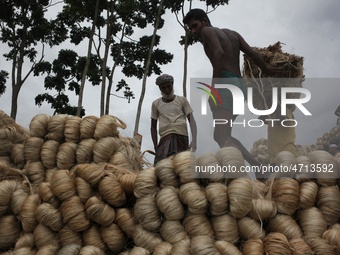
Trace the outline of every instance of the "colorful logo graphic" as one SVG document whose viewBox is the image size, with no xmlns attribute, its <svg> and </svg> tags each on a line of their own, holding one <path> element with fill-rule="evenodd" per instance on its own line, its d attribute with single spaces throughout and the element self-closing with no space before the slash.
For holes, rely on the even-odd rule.
<svg viewBox="0 0 340 255">
<path fill-rule="evenodd" d="M 206 89 L 201 87 L 196 87 L 201 90 L 202 90 L 209 95 L 209 96 L 213 101 L 216 107 L 217 103 L 216 98 L 221 106 L 222 105 L 222 101 L 220 96 L 217 90 L 213 87 L 205 83 L 201 82 L 197 82 L 197 83 L 205 86 L 211 90 L 212 91 L 210 91 Z"/>
</svg>

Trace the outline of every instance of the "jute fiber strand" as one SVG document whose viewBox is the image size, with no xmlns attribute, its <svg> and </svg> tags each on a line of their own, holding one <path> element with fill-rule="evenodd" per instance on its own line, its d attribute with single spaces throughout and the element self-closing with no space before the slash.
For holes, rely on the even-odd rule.
<svg viewBox="0 0 340 255">
<path fill-rule="evenodd" d="M 58 231 L 58 235 L 61 245 L 64 247 L 74 244 L 81 246 L 83 246 L 83 242 L 82 233 L 80 232 L 75 231 L 68 227 L 70 226 L 67 225 L 65 225 Z"/>
<path fill-rule="evenodd" d="M 129 173 L 122 175 L 119 178 L 118 176 L 118 180 L 122 188 L 127 195 L 132 196 L 134 192 L 134 186 L 137 175 L 136 173 Z"/>
<path fill-rule="evenodd" d="M 290 240 L 289 239 L 289 244 L 292 250 L 292 255 L 313 255 L 314 253 L 311 248 L 308 244 L 305 239 L 301 238 L 295 238 Z"/>
<path fill-rule="evenodd" d="M 339 246 L 340 244 L 340 226 L 337 222 L 323 233 L 322 238 L 327 240 L 329 243 L 330 244 L 334 246 Z"/>
<path fill-rule="evenodd" d="M 214 233 L 215 236 L 217 240 L 223 240 L 234 244 L 238 242 L 240 237 L 238 225 L 236 219 L 228 214 L 227 214 L 219 216 L 215 216 L 211 218 L 211 223 Z"/>
<path fill-rule="evenodd" d="M 70 245 L 65 245 L 59 250 L 58 255 L 75 255 L 79 254 L 79 252 L 81 248 L 81 246 L 77 244 L 68 244 Z"/>
<path fill-rule="evenodd" d="M 142 167 L 143 160 L 140 151 L 140 145 L 132 138 L 128 137 L 124 137 L 119 135 L 119 139 L 121 143 L 117 150 L 112 156 L 109 161 L 109 163 L 122 167 L 124 167 L 131 171 L 136 172 L 143 168 Z"/>
<path fill-rule="evenodd" d="M 89 246 L 83 246 L 80 250 L 78 254 L 81 255 L 105 255 L 105 252 L 99 248 L 95 246 L 91 245 L 87 245 Z"/>
<path fill-rule="evenodd" d="M 135 247 L 131 249 L 131 250 L 120 253 L 120 255 L 150 255 L 150 252 L 148 250 L 141 247 Z M 155 249 L 155 251 L 156 253 L 156 249 L 158 246 Z"/>
<path fill-rule="evenodd" d="M 111 115 L 104 115 L 100 117 L 101 118 L 97 121 L 94 136 L 94 137 L 97 141 L 101 138 L 118 136 L 119 132 L 117 127 L 124 129 L 126 128 L 126 124 L 123 121 L 116 117 Z"/>
<path fill-rule="evenodd" d="M 48 244 L 42 247 L 37 251 L 36 255 L 52 254 L 56 254 L 60 248 L 59 244 Z"/>
<path fill-rule="evenodd" d="M 63 143 L 65 140 L 64 131 L 65 123 L 66 119 L 70 116 L 63 114 L 58 114 L 51 117 L 48 122 L 48 132 L 46 136 L 45 137 L 46 140 L 55 140 L 59 142 L 59 143 Z"/>
<path fill-rule="evenodd" d="M 237 178 L 239 179 L 234 179 L 229 183 L 227 193 L 228 193 L 229 203 L 229 208 L 231 215 L 232 215 L 236 218 L 240 218 L 244 217 L 251 211 L 252 207 L 253 182 L 248 178 Z"/>
<path fill-rule="evenodd" d="M 172 221 L 176 220 L 180 220 L 184 218 L 185 212 L 185 211 L 184 207 L 179 198 L 179 190 L 173 187 L 169 186 L 162 189 L 157 193 L 156 199 L 156 203 L 159 210 L 161 212 L 165 219 Z"/>
<path fill-rule="evenodd" d="M 80 117 L 76 116 L 69 116 L 65 121 L 64 131 L 65 141 L 68 142 L 79 143 L 80 139 L 80 123 L 82 119 Z"/>
<path fill-rule="evenodd" d="M 152 195 L 156 195 L 158 188 L 157 178 L 154 167 L 149 167 L 140 172 L 136 178 L 135 185 L 134 195 L 138 198 L 143 196 Z"/>
<path fill-rule="evenodd" d="M 51 244 L 59 245 L 58 244 L 57 237 L 56 232 L 55 232 L 51 229 L 41 224 L 38 224 L 34 229 L 33 233 L 33 237 L 35 246 L 39 249 L 46 245 Z"/>
<path fill-rule="evenodd" d="M 185 238 L 185 239 L 179 241 L 174 244 L 173 245 L 172 249 L 170 254 L 173 255 L 177 254 L 182 255 L 190 254 L 190 240 L 189 238 Z"/>
<path fill-rule="evenodd" d="M 97 164 L 91 163 L 87 163 L 89 164 L 80 164 L 76 165 L 73 169 L 74 175 L 81 178 L 87 182 L 92 186 L 97 186 L 101 180 L 102 180 L 105 175 L 105 170 L 106 164 L 104 163 Z"/>
<path fill-rule="evenodd" d="M 99 182 L 98 189 L 99 193 L 106 202 L 110 205 L 115 207 L 119 207 L 125 204 L 126 200 L 126 195 L 119 182 L 117 178 L 114 174 L 108 174 Z"/>
<path fill-rule="evenodd" d="M 335 247 L 329 244 L 328 241 L 319 237 L 314 237 L 312 238 L 308 238 L 307 241 L 308 243 L 311 247 L 314 252 L 315 255 L 337 255 L 335 252 Z"/>
<path fill-rule="evenodd" d="M 13 180 L 3 180 L 2 182 L 1 180 L 0 193 L 0 216 L 5 214 L 8 210 L 10 206 L 11 197 L 13 192 L 17 189 L 17 185 L 18 185 L 17 181 Z"/>
<path fill-rule="evenodd" d="M 51 204 L 47 203 L 43 203 L 39 205 L 38 204 L 37 210 L 36 208 L 35 214 L 37 221 L 41 224 L 52 229 L 55 232 L 60 230 L 63 226 L 64 225 L 61 213 L 60 212 L 56 207 Z"/>
<path fill-rule="evenodd" d="M 33 117 L 29 125 L 29 128 L 31 137 L 45 138 L 45 137 L 48 133 L 48 124 L 51 117 L 52 116 L 50 116 L 46 114 L 38 114 Z"/>
<path fill-rule="evenodd" d="M 204 214 L 207 212 L 208 206 L 208 201 L 205 195 L 204 189 L 201 188 L 198 184 L 194 182 L 189 182 L 191 183 L 186 183 L 181 186 L 179 192 L 179 196 L 182 203 L 186 205 L 188 209 L 189 212 L 193 214 Z"/>
<path fill-rule="evenodd" d="M 42 201 L 50 204 L 56 207 L 59 207 L 60 203 L 59 199 L 53 194 L 50 182 L 44 182 L 40 184 L 38 188 L 37 193 Z"/>
<path fill-rule="evenodd" d="M 324 215 L 326 220 L 329 225 L 332 225 L 338 222 L 340 217 L 340 194 L 339 187 L 336 185 L 332 185 L 334 186 L 329 186 L 325 187 L 321 186 L 318 191 L 317 200 L 317 206 L 323 214 Z"/>
<path fill-rule="evenodd" d="M 250 239 L 246 241 L 245 241 L 243 245 L 242 246 L 242 251 L 243 255 L 263 255 L 264 253 L 264 248 L 263 241 L 260 239 Z"/>
<path fill-rule="evenodd" d="M 136 224 L 135 222 L 133 213 L 131 209 L 127 208 L 118 208 L 115 210 L 116 214 L 114 223 L 124 232 L 127 237 L 132 238 L 133 238 L 133 235 Z"/>
<path fill-rule="evenodd" d="M 10 210 L 14 215 L 19 216 L 20 211 L 23 203 L 27 196 L 28 196 L 27 192 L 26 192 L 22 189 L 17 189 L 11 194 L 10 205 Z M 3 184 L 4 180 L 1 184 L 2 186 Z M 2 196 L 1 196 L 2 198 L 4 197 Z M 3 201 L 2 202 L 3 204 Z"/>
<path fill-rule="evenodd" d="M 262 229 L 262 224 L 258 221 L 252 218 L 248 217 L 243 217 L 243 218 L 237 220 L 238 227 L 238 231 L 240 236 L 243 240 L 255 239 L 259 239 L 263 240 L 266 234 L 263 228 Z"/>
<path fill-rule="evenodd" d="M 10 157 L 11 160 L 14 164 L 16 169 L 22 169 L 26 163 L 24 153 L 24 144 L 17 143 L 19 144 L 13 144 Z"/>
<path fill-rule="evenodd" d="M 279 166 L 290 168 L 296 165 L 295 159 L 296 159 L 294 155 L 291 152 L 287 151 L 282 151 L 278 153 L 275 158 L 275 164 Z M 295 175 L 295 171 L 280 171 L 277 173 L 275 173 L 275 177 L 277 178 L 284 177 L 288 177 L 293 178 Z"/>
<path fill-rule="evenodd" d="M 21 209 L 19 214 L 20 216 L 22 227 L 25 232 L 33 232 L 37 225 L 38 225 L 38 221 L 37 221 L 35 216 L 35 212 L 37 208 L 40 203 L 40 200 L 38 194 L 29 194 L 23 202 Z"/>
<path fill-rule="evenodd" d="M 214 233 L 212 226 L 208 218 L 205 214 L 198 215 L 192 214 L 187 214 L 185 218 L 183 220 L 183 224 L 186 231 L 189 237 L 192 238 L 196 236 L 205 235 L 203 236 L 213 237 Z"/>
<path fill-rule="evenodd" d="M 44 145 L 44 141 L 42 138 L 34 137 L 30 137 L 24 144 L 24 156 L 26 161 L 37 162 L 41 160 L 40 154 L 43 143 Z"/>
<path fill-rule="evenodd" d="M 32 248 L 34 246 L 33 233 L 22 233 L 15 244 L 15 250 L 19 249 L 17 248 L 27 247 Z"/>
<path fill-rule="evenodd" d="M 233 244 L 229 242 L 221 240 L 219 240 L 215 242 L 215 245 L 217 249 L 221 255 L 242 255 L 242 252 Z"/>
<path fill-rule="evenodd" d="M 267 139 L 263 138 L 260 138 L 260 139 L 254 142 L 252 147 L 250 151 L 251 155 L 262 164 L 267 164 L 269 163 L 269 159 L 268 157 L 269 153 L 268 152 Z"/>
<path fill-rule="evenodd" d="M 298 224 L 297 224 L 296 220 L 289 215 L 277 214 L 276 216 L 270 219 L 269 224 L 269 228 L 270 232 L 278 232 L 283 234 L 288 238 L 286 239 L 290 240 L 294 238 L 302 238 L 303 234 L 302 230 Z"/>
<path fill-rule="evenodd" d="M 125 248 L 126 238 L 125 234 L 123 232 L 116 224 L 113 223 L 107 226 L 101 226 L 101 229 L 100 229 L 103 240 L 108 247 L 110 251 L 117 252 L 115 253 L 121 252 Z"/>
<path fill-rule="evenodd" d="M 214 182 L 213 183 L 209 183 L 205 188 L 205 192 L 207 199 L 209 203 L 209 211 L 213 216 L 217 216 L 225 214 L 228 212 L 228 202 L 227 185 L 222 183 Z"/>
<path fill-rule="evenodd" d="M 76 189 L 74 181 L 74 177 L 72 176 L 68 170 L 59 170 L 54 173 L 50 182 L 51 183 L 51 187 L 53 194 L 61 200 L 63 201 L 68 199 L 71 197 L 76 195 Z"/>
<path fill-rule="evenodd" d="M 24 170 L 23 168 L 23 172 L 28 178 L 35 190 L 40 184 L 40 183 L 44 182 L 45 178 L 46 169 L 40 160 L 36 162 L 30 162 L 26 164 Z"/>
<path fill-rule="evenodd" d="M 89 183 L 85 180 L 80 177 L 76 177 L 74 181 L 75 181 L 76 191 L 81 201 L 84 203 L 92 196 L 93 190 L 93 189 L 90 183 Z"/>
<path fill-rule="evenodd" d="M 87 116 L 81 119 L 79 130 L 80 132 L 80 140 L 89 139 L 93 139 L 96 128 L 97 123 L 99 119 L 99 117 L 95 116 Z"/>
<path fill-rule="evenodd" d="M 287 178 L 283 178 L 281 179 L 275 179 L 274 183 L 272 187 L 272 195 L 277 207 L 278 214 L 279 213 L 290 215 L 293 215 L 298 208 L 299 202 L 299 184 L 295 179 Z"/>
<path fill-rule="evenodd" d="M 252 208 L 248 215 L 252 218 L 256 220 L 262 221 L 270 218 L 275 216 L 277 213 L 277 207 L 275 203 L 275 202 L 270 199 L 262 198 L 255 198 L 253 199 L 252 200 Z"/>
</svg>

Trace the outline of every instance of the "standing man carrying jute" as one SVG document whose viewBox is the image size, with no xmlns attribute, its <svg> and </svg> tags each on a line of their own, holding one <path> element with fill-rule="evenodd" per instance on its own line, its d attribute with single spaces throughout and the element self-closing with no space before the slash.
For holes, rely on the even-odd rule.
<svg viewBox="0 0 340 255">
<path fill-rule="evenodd" d="M 186 24 L 193 34 L 199 38 L 204 46 L 204 50 L 212 65 L 213 69 L 213 87 L 217 78 L 226 78 L 239 88 L 246 94 L 246 85 L 242 83 L 240 67 L 240 53 L 241 51 L 247 55 L 260 67 L 262 71 L 270 74 L 274 73 L 275 68 L 270 66 L 267 67 L 260 53 L 252 49 L 243 38 L 241 35 L 234 31 L 224 28 L 222 29 L 212 26 L 206 13 L 200 9 L 191 9 L 183 19 L 184 24 Z M 238 140 L 231 136 L 232 125 L 216 125 L 214 131 L 214 140 L 218 143 L 220 147 L 232 146 L 238 148 L 241 152 L 244 158 L 252 165 L 260 165 L 251 155 L 243 145 Z M 233 104 L 231 92 L 227 89 L 217 89 L 222 99 L 223 106 L 216 106 L 209 100 L 210 106 L 214 119 L 227 119 L 229 124 L 235 120 L 237 116 L 233 114 Z"/>
<path fill-rule="evenodd" d="M 156 79 L 156 85 L 158 85 L 162 95 L 163 96 L 153 101 L 151 115 L 151 134 L 156 154 L 154 164 L 155 164 L 160 160 L 176 153 L 190 149 L 195 151 L 197 146 L 197 131 L 196 122 L 193 116 L 193 111 L 187 99 L 181 96 L 175 95 L 173 87 L 174 80 L 171 75 L 163 74 Z M 187 124 L 187 119 L 190 125 L 192 140 L 190 146 L 189 142 Z M 160 140 L 158 144 L 157 125 L 159 119 L 159 130 Z"/>
</svg>

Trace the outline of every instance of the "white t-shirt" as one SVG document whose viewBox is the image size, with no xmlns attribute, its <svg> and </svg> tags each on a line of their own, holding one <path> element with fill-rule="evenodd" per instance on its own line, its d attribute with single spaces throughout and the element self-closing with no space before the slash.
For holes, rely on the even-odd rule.
<svg viewBox="0 0 340 255">
<path fill-rule="evenodd" d="M 173 133 L 188 136 L 187 125 L 186 121 L 187 115 L 192 113 L 193 111 L 187 99 L 184 97 L 176 95 L 174 100 L 170 102 L 166 103 L 160 98 L 152 102 L 151 118 L 157 120 L 159 119 L 159 134 L 161 138 L 168 134 Z"/>
</svg>

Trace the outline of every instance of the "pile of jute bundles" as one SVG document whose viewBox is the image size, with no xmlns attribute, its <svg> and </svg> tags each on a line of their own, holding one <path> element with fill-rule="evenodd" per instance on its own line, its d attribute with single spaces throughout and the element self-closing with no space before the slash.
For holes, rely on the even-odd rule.
<svg viewBox="0 0 340 255">
<path fill-rule="evenodd" d="M 8 163 L 16 161 L 19 167 L 23 167 L 24 163 L 24 158 L 15 158 L 16 154 L 11 151 L 23 151 L 23 145 L 28 138 L 30 137 L 29 130 L 22 127 L 17 124 L 12 118 L 7 115 L 4 111 L 0 110 L 0 160 Z"/>
<path fill-rule="evenodd" d="M 263 138 L 259 139 L 253 143 L 253 146 L 250 151 L 251 155 L 259 162 L 263 164 L 269 164 L 269 155 L 268 150 L 267 139 Z M 313 144 L 307 145 L 298 145 L 300 144 L 296 145 L 297 149 L 297 156 L 306 156 L 311 152 L 317 149 L 317 146 Z"/>
<path fill-rule="evenodd" d="M 108 252 L 117 254 L 125 250 L 131 242 L 134 225 L 132 208 L 134 203 L 133 187 L 135 178 L 140 169 L 141 160 L 139 154 L 139 147 L 129 138 L 120 137 L 117 127 L 124 127 L 123 122 L 112 116 L 77 118 L 73 116 L 61 115 L 50 116 L 41 114 L 34 117 L 30 124 L 30 137 L 23 142 L 20 150 L 12 150 L 9 156 L 13 161 L 0 161 L 0 225 L 0 254 L 104 254 Z M 5 144 L 8 139 L 3 139 L 0 143 Z M 16 168 L 20 165 L 24 165 L 22 169 Z M 21 156 L 13 157 L 14 153 Z"/>
<path fill-rule="evenodd" d="M 340 145 L 340 126 L 334 126 L 330 131 L 325 133 L 325 134 L 318 138 L 317 139 L 316 144 L 316 148 L 322 150 L 329 150 L 329 145 L 332 144 Z"/>
<path fill-rule="evenodd" d="M 302 87 L 302 83 L 304 79 L 303 70 L 303 57 L 287 53 L 282 51 L 282 42 L 278 42 L 265 48 L 254 47 L 253 49 L 260 52 L 266 64 L 275 66 L 277 70 L 277 73 L 273 75 L 269 75 L 262 72 L 260 68 L 246 55 L 244 55 L 244 61 L 242 73 L 243 77 L 247 86 L 253 88 L 253 106 L 257 109 L 262 110 L 269 109 L 271 105 L 268 105 L 268 97 L 272 98 L 272 88 L 275 87 L 279 88 L 284 87 Z M 300 93 L 288 93 L 289 98 L 300 98 Z M 286 105 L 293 111 L 295 110 L 295 105 Z M 280 97 L 280 90 L 278 94 Z"/>
<path fill-rule="evenodd" d="M 138 224 L 134 234 L 135 253 L 131 252 L 126 254 L 212 255 L 234 255 L 249 254 L 254 255 L 273 254 L 296 255 L 300 254 L 309 255 L 339 254 L 340 242 L 340 192 L 336 183 L 337 179 L 329 175 L 321 176 L 302 171 L 293 178 L 271 178 L 266 181 L 260 181 L 243 175 L 236 177 L 227 173 L 210 173 L 193 171 L 190 166 L 197 165 L 202 170 L 209 166 L 233 166 L 238 169 L 245 165 L 241 154 L 237 149 L 230 147 L 220 149 L 216 154 L 209 153 L 196 158 L 192 152 L 182 152 L 159 162 L 153 167 L 148 168 L 140 172 L 136 179 L 134 193 L 137 198 L 134 208 L 135 218 Z M 336 171 L 339 166 L 325 151 L 311 152 L 310 159 L 305 159 L 304 167 L 312 162 L 333 163 Z"/>
</svg>

